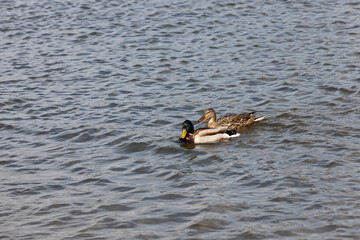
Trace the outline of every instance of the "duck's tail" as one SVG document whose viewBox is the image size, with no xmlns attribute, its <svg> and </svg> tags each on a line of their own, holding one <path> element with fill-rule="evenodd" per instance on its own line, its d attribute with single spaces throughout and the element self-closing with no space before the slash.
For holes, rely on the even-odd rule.
<svg viewBox="0 0 360 240">
<path fill-rule="evenodd" d="M 240 134 L 238 133 L 235 134 L 230 136 L 230 138 L 232 138 L 240 136 Z"/>
<path fill-rule="evenodd" d="M 260 121 L 264 119 L 264 116 L 259 117 L 255 116 L 257 118 L 253 121 L 256 122 Z M 251 112 L 250 112 L 245 115 L 252 116 L 257 112 L 255 111 Z"/>
<path fill-rule="evenodd" d="M 235 131 L 237 130 L 227 130 L 225 133 L 229 135 L 230 138 L 237 137 L 241 135 Z"/>
<path fill-rule="evenodd" d="M 263 120 L 265 117 L 263 116 L 262 117 L 258 117 L 258 118 L 253 121 L 256 122 Z"/>
</svg>

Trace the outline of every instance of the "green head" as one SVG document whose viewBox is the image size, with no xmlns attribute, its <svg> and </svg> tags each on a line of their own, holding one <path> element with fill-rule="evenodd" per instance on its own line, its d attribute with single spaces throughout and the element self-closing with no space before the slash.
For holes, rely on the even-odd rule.
<svg viewBox="0 0 360 240">
<path fill-rule="evenodd" d="M 190 134 L 194 134 L 194 128 L 192 123 L 190 122 L 192 121 L 187 120 L 183 122 L 182 130 L 182 134 L 180 138 L 180 140 L 185 140 L 187 135 Z"/>
</svg>

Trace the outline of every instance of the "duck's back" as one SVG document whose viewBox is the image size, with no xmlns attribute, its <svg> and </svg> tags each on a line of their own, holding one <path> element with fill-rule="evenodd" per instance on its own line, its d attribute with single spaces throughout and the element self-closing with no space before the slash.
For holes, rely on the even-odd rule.
<svg viewBox="0 0 360 240">
<path fill-rule="evenodd" d="M 217 126 L 219 126 L 223 127 L 224 126 L 228 126 L 229 128 L 229 130 L 235 130 L 239 131 L 246 126 L 252 124 L 259 118 L 253 115 L 256 112 L 251 112 L 249 113 L 241 114 L 237 114 L 227 115 L 219 118 L 216 122 Z"/>
</svg>

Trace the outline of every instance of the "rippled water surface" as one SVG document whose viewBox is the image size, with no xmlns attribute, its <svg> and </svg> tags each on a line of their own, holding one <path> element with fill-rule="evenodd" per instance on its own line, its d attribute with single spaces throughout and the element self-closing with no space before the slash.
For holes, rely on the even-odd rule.
<svg viewBox="0 0 360 240">
<path fill-rule="evenodd" d="M 184 1 L 119 1 L 89 0 L 70 1 L 2 0 L 0 4 L 0 184 L 0 239 L 360 239 L 360 5 L 358 1 Z M 219 115 L 256 111 L 266 119 L 241 132 L 241 136 L 230 141 L 196 146 L 183 146 L 177 140 L 181 133 L 181 124 L 186 118 L 195 121 L 200 118 L 203 110 L 213 107 Z"/>
</svg>

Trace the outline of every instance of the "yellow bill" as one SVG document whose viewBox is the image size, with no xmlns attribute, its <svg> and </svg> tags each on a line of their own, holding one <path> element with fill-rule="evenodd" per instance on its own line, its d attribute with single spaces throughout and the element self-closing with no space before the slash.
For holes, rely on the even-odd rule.
<svg viewBox="0 0 360 240">
<path fill-rule="evenodd" d="M 182 139 L 186 139 L 185 138 L 187 134 L 187 133 L 186 129 L 183 129 L 182 134 L 180 138 Z"/>
</svg>

